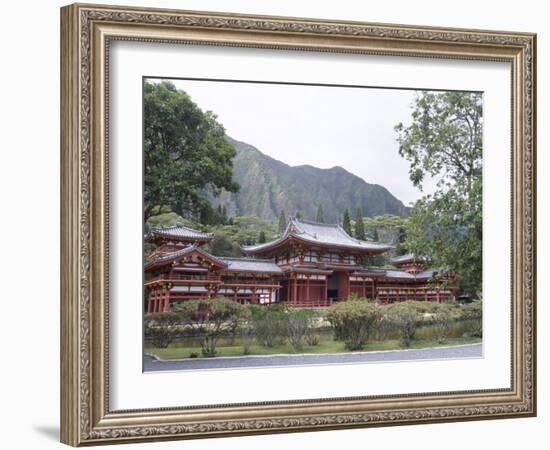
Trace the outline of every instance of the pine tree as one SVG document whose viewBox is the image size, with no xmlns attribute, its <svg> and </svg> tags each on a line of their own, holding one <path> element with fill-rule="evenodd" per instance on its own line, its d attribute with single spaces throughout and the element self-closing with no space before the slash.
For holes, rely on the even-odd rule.
<svg viewBox="0 0 550 450">
<path fill-rule="evenodd" d="M 324 214 L 323 209 L 321 205 L 319 205 L 317 210 L 316 221 L 319 223 L 324 223 Z"/>
<path fill-rule="evenodd" d="M 379 236 L 378 229 L 376 228 L 374 228 L 372 240 L 373 238 L 373 241 L 378 242 L 379 240 Z"/>
<path fill-rule="evenodd" d="M 296 213 L 295 218 L 299 220 L 303 219 L 302 218 L 301 213 L 299 210 Z"/>
<path fill-rule="evenodd" d="M 346 208 L 344 212 L 343 221 L 342 226 L 345 231 L 350 235 L 352 235 L 350 218 L 348 209 Z"/>
<path fill-rule="evenodd" d="M 264 231 L 262 230 L 261 229 L 259 236 L 258 243 L 265 243 L 266 241 L 266 236 Z"/>
<path fill-rule="evenodd" d="M 279 216 L 278 227 L 280 234 L 283 234 L 286 228 L 287 222 L 287 220 L 285 214 L 283 210 L 281 210 Z"/>
<path fill-rule="evenodd" d="M 363 220 L 362 211 L 360 206 L 357 206 L 356 210 L 355 221 L 355 235 L 356 239 L 361 240 L 365 240 L 365 232 Z"/>
<path fill-rule="evenodd" d="M 405 228 L 401 227 L 399 227 L 397 233 L 397 244 L 395 250 L 395 252 L 396 256 L 400 256 L 405 254 L 409 252 L 405 246 L 406 236 L 406 232 Z"/>
</svg>

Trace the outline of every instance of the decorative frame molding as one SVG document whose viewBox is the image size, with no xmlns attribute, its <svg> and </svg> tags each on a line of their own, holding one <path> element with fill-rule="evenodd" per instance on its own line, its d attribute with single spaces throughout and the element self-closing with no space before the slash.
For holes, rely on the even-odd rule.
<svg viewBox="0 0 550 450">
<path fill-rule="evenodd" d="M 536 38 L 535 34 L 320 20 L 76 4 L 61 8 L 61 390 L 61 441 L 74 446 L 149 440 L 207 437 L 466 420 L 529 416 L 536 415 L 536 195 L 535 134 Z M 108 196 L 107 100 L 109 43 L 113 40 L 134 40 L 146 42 L 195 43 L 214 45 L 443 58 L 508 61 L 512 66 L 512 249 L 512 385 L 510 389 L 315 400 L 114 412 L 108 408 L 108 305 L 106 291 L 108 284 L 107 258 Z"/>
</svg>

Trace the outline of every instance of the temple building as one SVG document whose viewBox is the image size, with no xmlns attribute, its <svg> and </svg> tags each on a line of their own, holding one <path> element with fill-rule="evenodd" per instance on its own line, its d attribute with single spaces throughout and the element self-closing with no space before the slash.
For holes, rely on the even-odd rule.
<svg viewBox="0 0 550 450">
<path fill-rule="evenodd" d="M 383 303 L 406 300 L 453 301 L 457 288 L 449 285 L 453 278 L 447 273 L 440 275 L 433 269 L 424 269 L 423 260 L 412 255 L 403 255 L 390 260 L 395 267 L 391 269 L 364 266 L 366 258 L 389 252 L 393 246 L 352 238 L 341 226 L 325 224 L 291 218 L 282 236 L 271 242 L 241 247 L 248 257 L 242 258 L 214 256 L 202 247 L 212 240 L 213 235 L 188 228 L 180 224 L 170 227 L 153 227 L 145 237 L 145 241 L 155 247 L 144 263 L 145 274 L 146 308 L 147 313 L 170 311 L 172 302 L 222 296 L 244 304 L 268 304 L 284 302 L 290 307 L 327 307 L 338 301 L 345 301 L 351 293 Z"/>
</svg>

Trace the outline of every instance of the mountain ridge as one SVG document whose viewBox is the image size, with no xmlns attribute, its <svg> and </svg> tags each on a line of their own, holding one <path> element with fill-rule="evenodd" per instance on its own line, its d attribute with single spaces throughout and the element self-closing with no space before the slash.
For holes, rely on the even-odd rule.
<svg viewBox="0 0 550 450">
<path fill-rule="evenodd" d="M 228 215 L 255 215 L 269 221 L 276 221 L 281 210 L 285 212 L 285 216 L 294 215 L 299 211 L 304 219 L 315 220 L 319 205 L 323 208 L 325 222 L 340 223 L 345 207 L 349 210 L 351 217 L 354 218 L 356 206 L 360 204 L 364 216 L 371 217 L 384 214 L 407 215 L 408 211 L 405 205 L 383 186 L 371 184 L 340 166 L 323 169 L 307 164 L 292 166 L 263 153 L 257 148 L 247 143 L 226 136 L 226 140 L 235 147 L 236 155 L 233 161 L 234 171 L 233 178 L 241 185 L 238 193 L 222 192 L 217 198 L 210 198 L 215 207 L 220 204 L 226 207 Z"/>
</svg>

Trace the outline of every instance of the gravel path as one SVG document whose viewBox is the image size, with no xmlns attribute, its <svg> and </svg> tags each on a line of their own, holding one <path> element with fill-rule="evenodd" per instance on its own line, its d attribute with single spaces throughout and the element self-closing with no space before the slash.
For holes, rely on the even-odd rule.
<svg viewBox="0 0 550 450">
<path fill-rule="evenodd" d="M 316 364 L 333 364 L 344 363 L 401 361 L 416 360 L 451 359 L 475 358 L 482 357 L 482 344 L 469 344 L 465 345 L 422 349 L 334 354 L 311 354 L 229 357 L 204 358 L 176 360 L 160 360 L 149 355 L 144 355 L 143 364 L 145 372 L 158 371 L 193 370 L 202 369 L 239 368 L 275 366 L 303 365 Z"/>
</svg>

